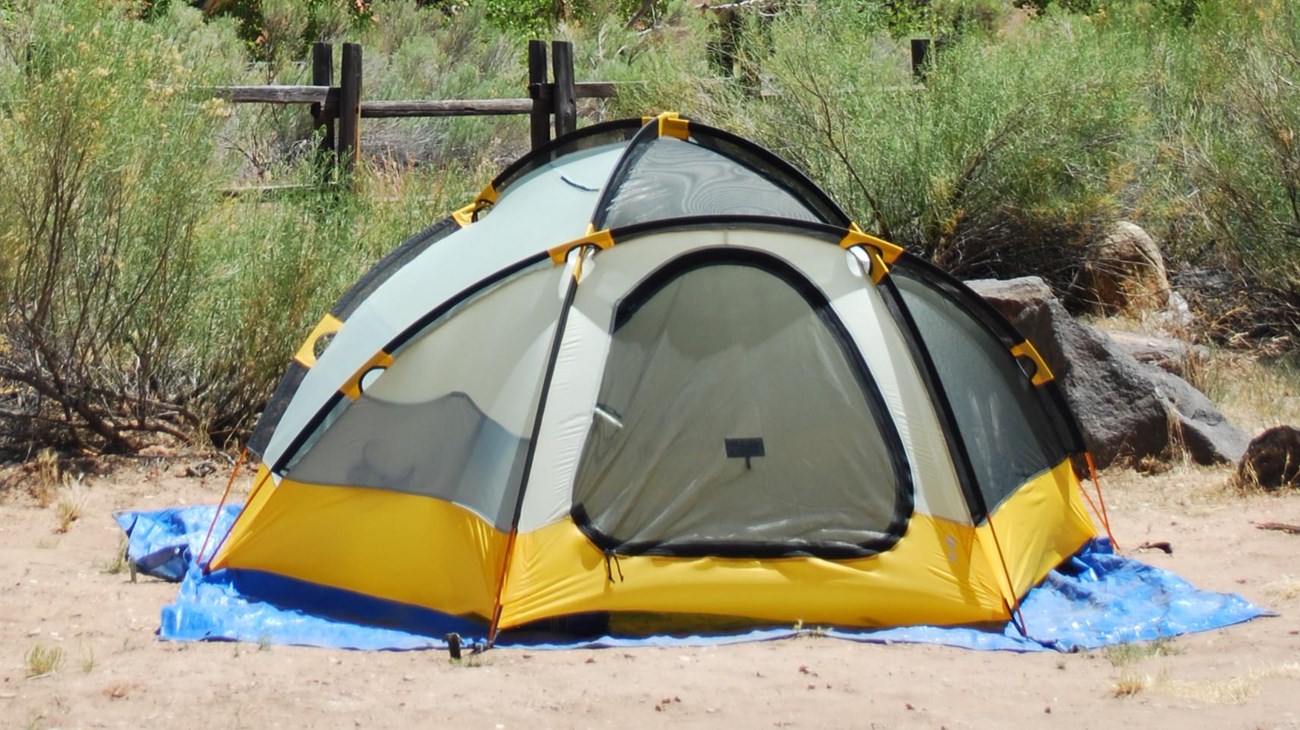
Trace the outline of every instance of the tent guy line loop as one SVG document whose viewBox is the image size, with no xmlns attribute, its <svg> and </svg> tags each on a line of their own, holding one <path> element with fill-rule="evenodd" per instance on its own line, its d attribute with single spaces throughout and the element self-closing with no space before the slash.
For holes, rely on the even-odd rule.
<svg viewBox="0 0 1300 730">
<path fill-rule="evenodd" d="M 617 571 L 618 577 L 618 582 L 624 582 L 624 575 L 621 569 L 621 564 L 617 553 L 613 548 L 604 550 L 604 558 L 607 582 L 614 583 L 613 572 L 611 569 L 611 562 Z"/>
<path fill-rule="evenodd" d="M 874 284 L 880 284 L 889 272 L 889 266 L 895 263 L 904 252 L 903 248 L 865 232 L 855 223 L 851 223 L 843 238 L 839 244 L 841 248 L 848 250 L 859 248 L 865 251 L 871 263 L 869 274 Z"/>
</svg>

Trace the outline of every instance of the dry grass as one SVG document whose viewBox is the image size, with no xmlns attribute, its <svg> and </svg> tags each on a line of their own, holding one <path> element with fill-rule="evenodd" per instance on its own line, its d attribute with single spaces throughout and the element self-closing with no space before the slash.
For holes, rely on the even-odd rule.
<svg viewBox="0 0 1300 730">
<path fill-rule="evenodd" d="M 1290 601 L 1300 597 L 1300 580 L 1287 576 L 1283 576 L 1261 587 L 1265 594 L 1276 600 L 1283 601 Z"/>
<path fill-rule="evenodd" d="M 1162 456 L 1171 464 L 1186 469 L 1195 463 L 1187 446 L 1180 416 L 1171 406 L 1167 405 L 1166 410 L 1167 445 Z"/>
<path fill-rule="evenodd" d="M 1169 679 L 1166 669 L 1154 676 L 1131 669 L 1123 669 L 1111 689 L 1112 696 L 1119 698 L 1130 697 L 1145 691 L 1157 692 L 1173 697 L 1211 704 L 1243 704 L 1259 694 L 1261 682 L 1268 679 L 1300 679 L 1300 663 L 1290 662 L 1252 670 L 1246 673 L 1212 681 L 1186 681 Z"/>
<path fill-rule="evenodd" d="M 46 448 L 38 452 L 32 464 L 33 471 L 31 484 L 29 490 L 32 496 L 43 509 L 53 503 L 58 488 L 62 483 L 59 459 L 56 453 L 51 449 Z"/>
<path fill-rule="evenodd" d="M 1234 472 L 1222 466 L 1205 466 L 1193 464 L 1174 463 L 1158 475 L 1148 474 L 1132 469 L 1115 466 L 1104 470 L 1100 476 L 1104 494 L 1112 513 L 1142 506 L 1149 506 L 1165 510 L 1175 509 L 1182 514 L 1197 516 L 1210 514 L 1237 503 L 1243 495 L 1240 491 L 1231 487 Z"/>
<path fill-rule="evenodd" d="M 58 647 L 51 647 L 47 648 L 41 645 L 36 645 L 26 654 L 26 677 L 31 678 L 42 677 L 53 673 L 61 667 L 64 657 L 63 650 Z"/>
<path fill-rule="evenodd" d="M 1180 654 L 1181 650 L 1169 638 L 1162 638 L 1154 641 L 1128 643 L 1107 647 L 1101 651 L 1103 655 L 1114 667 L 1123 667 L 1150 658 Z"/>
<path fill-rule="evenodd" d="M 88 674 L 92 672 L 97 665 L 97 661 L 93 649 L 88 649 L 83 655 L 81 663 L 81 668 L 84 674 Z"/>
<path fill-rule="evenodd" d="M 1224 680 L 1202 682 L 1170 681 L 1160 685 L 1160 692 L 1183 699 L 1197 700 L 1211 704 L 1241 704 L 1257 695 L 1259 690 L 1257 679 L 1249 675 L 1238 675 Z"/>
<path fill-rule="evenodd" d="M 118 547 L 110 558 L 101 560 L 97 558 L 91 565 L 103 573 L 111 575 L 118 575 L 125 571 L 128 567 L 127 557 L 126 559 L 128 539 L 124 536 L 119 539 Z"/>
<path fill-rule="evenodd" d="M 58 522 L 56 532 L 65 533 L 70 529 L 72 524 L 83 516 L 86 507 L 87 496 L 84 488 L 78 480 L 69 483 L 59 490 L 59 498 L 55 508 Z"/>
<path fill-rule="evenodd" d="M 1133 696 L 1165 682 L 1166 680 L 1163 673 L 1155 677 L 1132 669 L 1124 669 L 1112 688 L 1112 695 L 1117 698 L 1124 698 Z"/>
<path fill-rule="evenodd" d="M 1260 690 L 1259 684 L 1264 680 L 1277 678 L 1288 679 L 1300 679 L 1300 663 L 1290 662 L 1249 671 L 1245 674 L 1227 678 L 1223 680 L 1200 682 L 1178 681 L 1167 681 L 1160 684 L 1159 689 L 1164 693 L 1179 698 L 1196 700 L 1213 704 L 1241 704 L 1256 696 Z"/>
<path fill-rule="evenodd" d="M 1252 436 L 1272 426 L 1300 424 L 1300 368 L 1283 362 L 1265 363 L 1253 357 L 1233 353 L 1215 352 L 1205 367 L 1203 390 L 1219 407 L 1232 423 Z"/>
</svg>

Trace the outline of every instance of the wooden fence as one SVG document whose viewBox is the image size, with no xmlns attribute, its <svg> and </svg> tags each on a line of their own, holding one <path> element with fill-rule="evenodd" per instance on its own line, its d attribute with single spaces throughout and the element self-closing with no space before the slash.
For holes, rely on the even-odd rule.
<svg viewBox="0 0 1300 730">
<path fill-rule="evenodd" d="M 360 134 L 362 118 L 446 117 L 498 115 L 528 115 L 530 119 L 530 141 L 534 149 L 552 140 L 552 122 L 556 137 L 577 129 L 577 98 L 610 98 L 616 95 L 615 84 L 607 82 L 575 82 L 573 45 L 565 40 L 550 43 L 550 73 L 548 77 L 548 50 L 546 41 L 532 40 L 528 47 L 528 98 L 464 100 L 401 100 L 367 101 L 362 98 L 362 49 L 359 44 L 343 43 L 338 84 L 333 79 L 334 46 L 319 42 L 312 47 L 312 85 L 274 85 L 219 87 L 214 94 L 235 103 L 298 104 L 310 105 L 316 129 L 322 136 L 322 148 L 333 153 L 338 169 L 351 170 L 361 154 Z"/>
<path fill-rule="evenodd" d="M 360 134 L 362 118 L 387 118 L 528 115 L 530 119 L 530 143 L 535 150 L 553 138 L 577 130 L 577 99 L 615 97 L 616 85 L 610 82 L 575 82 L 573 45 L 566 41 L 551 41 L 548 65 L 548 43 L 533 39 L 528 46 L 528 98 L 461 100 L 362 100 L 362 47 L 358 44 L 343 44 L 338 83 L 333 78 L 334 46 L 319 42 L 312 47 L 312 85 L 276 85 L 217 87 L 214 94 L 235 103 L 292 104 L 310 105 L 316 131 L 321 135 L 323 149 L 332 154 L 339 170 L 351 170 L 361 154 Z M 911 46 L 912 71 L 918 81 L 923 82 L 932 48 L 930 39 L 912 39 Z"/>
</svg>

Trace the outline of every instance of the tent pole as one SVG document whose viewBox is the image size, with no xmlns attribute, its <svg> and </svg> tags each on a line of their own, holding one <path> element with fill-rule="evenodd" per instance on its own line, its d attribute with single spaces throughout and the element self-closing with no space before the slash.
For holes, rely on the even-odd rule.
<svg viewBox="0 0 1300 730">
<path fill-rule="evenodd" d="M 1012 622 L 1024 637 L 1030 638 L 1018 604 L 1015 599 L 1015 587 L 996 531 L 993 522 L 993 516 L 990 510 L 986 515 L 985 519 L 992 537 L 999 564 L 1006 582 L 1007 587 L 1010 591 L 1010 596 L 1003 595 L 1003 600 L 1010 614 Z"/>
<path fill-rule="evenodd" d="M 582 257 L 587 246 L 583 245 L 573 248 L 569 256 L 577 255 L 573 272 L 556 323 L 547 364 L 543 378 L 529 446 L 523 467 L 521 481 L 511 524 L 511 529 L 507 544 L 507 550 L 498 580 L 497 593 L 489 628 L 488 647 L 493 646 L 499 629 L 500 616 L 502 612 L 505 585 L 512 561 L 523 504 L 536 451 L 547 399 L 553 379 L 559 356 L 559 352 L 567 326 L 567 321 L 578 288 Z"/>
</svg>

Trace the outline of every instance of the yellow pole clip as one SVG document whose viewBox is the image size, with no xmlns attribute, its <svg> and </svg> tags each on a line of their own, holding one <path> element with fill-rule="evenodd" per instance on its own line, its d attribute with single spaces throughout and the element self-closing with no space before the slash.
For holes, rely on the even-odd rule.
<svg viewBox="0 0 1300 730">
<path fill-rule="evenodd" d="M 645 125 L 657 120 L 659 137 L 667 136 L 686 141 L 689 136 L 689 120 L 680 116 L 677 112 L 665 112 L 653 117 L 642 117 L 642 124 Z"/>
<path fill-rule="evenodd" d="M 341 329 L 343 322 L 327 312 L 308 336 L 292 359 L 307 368 L 313 367 L 317 359 L 315 348 L 318 341 L 323 337 L 337 333 Z"/>
<path fill-rule="evenodd" d="M 585 246 L 594 246 L 602 251 L 613 247 L 615 243 L 610 231 L 606 229 L 599 231 L 592 231 L 589 225 L 589 232 L 584 236 L 547 250 L 548 254 L 553 263 L 560 265 L 564 264 L 568 254 L 572 249 Z"/>
<path fill-rule="evenodd" d="M 353 376 L 338 390 L 352 401 L 358 399 L 362 393 L 361 383 L 367 374 L 376 369 L 385 369 L 393 364 L 393 357 L 385 351 L 380 350 L 353 374 Z"/>
<path fill-rule="evenodd" d="M 490 182 L 472 203 L 452 213 L 451 216 L 461 228 L 465 228 L 475 222 L 480 211 L 484 208 L 496 203 L 499 194 Z"/>
<path fill-rule="evenodd" d="M 1031 379 L 1033 385 L 1040 386 L 1053 380 L 1054 376 L 1047 364 L 1031 342 L 1026 340 L 1010 349 L 1011 354 L 1016 357 L 1025 357 L 1031 360 L 1035 365 L 1035 371 Z"/>
<path fill-rule="evenodd" d="M 865 249 L 871 261 L 871 276 L 873 283 L 879 284 L 888 273 L 890 264 L 894 263 L 904 251 L 901 247 L 879 238 L 863 232 L 855 223 L 851 223 L 849 229 L 839 245 L 846 250 L 859 246 Z"/>
</svg>

